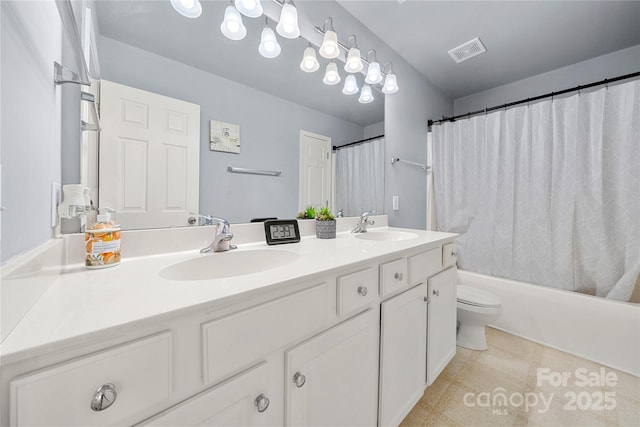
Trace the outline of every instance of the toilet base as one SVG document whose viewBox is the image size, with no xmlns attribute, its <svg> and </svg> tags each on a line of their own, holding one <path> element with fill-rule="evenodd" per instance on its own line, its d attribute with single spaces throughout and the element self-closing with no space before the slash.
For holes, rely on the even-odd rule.
<svg viewBox="0 0 640 427">
<path fill-rule="evenodd" d="M 458 329 L 456 337 L 456 345 L 471 350 L 487 350 L 487 345 L 485 331 L 485 324 L 465 324 L 461 323 Z"/>
</svg>

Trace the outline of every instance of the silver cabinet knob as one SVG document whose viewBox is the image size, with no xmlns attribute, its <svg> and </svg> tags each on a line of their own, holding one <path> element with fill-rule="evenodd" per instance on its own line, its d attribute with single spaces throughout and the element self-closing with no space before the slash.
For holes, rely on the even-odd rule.
<svg viewBox="0 0 640 427">
<path fill-rule="evenodd" d="M 99 387 L 95 392 L 90 405 L 93 411 L 100 411 L 104 410 L 108 408 L 115 402 L 117 398 L 117 394 L 115 386 L 111 383 L 107 383 Z"/>
<path fill-rule="evenodd" d="M 257 412 L 261 413 L 267 410 L 269 406 L 270 402 L 270 401 L 265 395 L 261 393 L 262 394 L 258 395 L 254 401 L 255 406 L 257 407 Z"/>
<path fill-rule="evenodd" d="M 306 380 L 306 376 L 300 373 L 301 372 L 296 372 L 293 377 L 293 381 L 296 386 L 296 387 L 300 388 L 305 385 Z"/>
<path fill-rule="evenodd" d="M 401 273 L 396 272 L 394 276 L 394 278 L 398 280 L 398 281 L 402 281 L 403 279 L 403 274 Z"/>
<path fill-rule="evenodd" d="M 439 296 L 439 290 L 433 290 L 433 295 L 438 296 Z"/>
<path fill-rule="evenodd" d="M 189 225 L 193 225 L 196 224 L 197 221 L 195 217 L 189 217 L 187 220 L 187 221 Z"/>
<path fill-rule="evenodd" d="M 366 296 L 368 292 L 367 287 L 365 286 L 359 286 L 357 289 L 357 293 L 361 295 L 362 296 Z"/>
</svg>

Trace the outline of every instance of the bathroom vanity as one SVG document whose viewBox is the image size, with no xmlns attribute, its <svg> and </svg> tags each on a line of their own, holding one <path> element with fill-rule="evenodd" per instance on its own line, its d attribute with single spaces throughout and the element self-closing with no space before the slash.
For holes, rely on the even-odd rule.
<svg viewBox="0 0 640 427">
<path fill-rule="evenodd" d="M 240 243 L 235 251 L 202 255 L 195 250 L 125 258 L 119 267 L 91 272 L 74 263 L 8 280 L 40 280 L 52 282 L 2 343 L 2 425 L 19 426 L 46 425 L 131 425 L 150 426 L 173 425 L 333 425 L 398 425 L 455 354 L 456 308 L 456 261 L 449 256 L 455 238 L 454 234 L 380 227 L 361 235 L 339 232 L 336 239 L 318 239 L 304 234 L 300 243 L 269 247 L 263 241 Z M 68 246 L 79 243 L 67 237 Z M 128 236 L 123 232 L 123 248 Z"/>
</svg>

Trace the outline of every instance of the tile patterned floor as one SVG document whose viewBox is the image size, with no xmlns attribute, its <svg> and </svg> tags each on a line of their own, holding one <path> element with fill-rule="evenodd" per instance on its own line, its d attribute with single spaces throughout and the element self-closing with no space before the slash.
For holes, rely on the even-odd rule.
<svg viewBox="0 0 640 427">
<path fill-rule="evenodd" d="M 425 392 L 422 398 L 402 422 L 400 427 L 450 426 L 458 427 L 531 426 L 594 427 L 640 427 L 640 379 L 616 370 L 532 342 L 491 328 L 487 328 L 488 351 L 472 351 L 458 347 L 456 356 L 439 377 Z M 609 374 L 609 384 L 582 384 L 585 377 L 592 379 L 597 375 L 600 379 Z M 560 377 L 565 371 L 570 374 L 564 386 Z M 617 378 L 613 386 L 613 374 Z"/>
</svg>

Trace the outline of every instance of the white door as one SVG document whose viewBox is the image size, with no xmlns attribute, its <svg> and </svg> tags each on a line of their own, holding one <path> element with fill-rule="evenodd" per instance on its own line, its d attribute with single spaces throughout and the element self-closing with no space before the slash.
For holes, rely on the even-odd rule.
<svg viewBox="0 0 640 427">
<path fill-rule="evenodd" d="M 380 386 L 379 423 L 380 427 L 397 426 L 411 410 L 423 395 L 425 382 L 427 326 L 427 284 L 423 283 L 389 300 L 382 303 L 382 308 L 380 358 Z"/>
<path fill-rule="evenodd" d="M 302 130 L 300 132 L 300 158 L 299 203 L 299 211 L 310 205 L 316 207 L 329 205 L 331 200 L 332 165 L 331 156 L 331 138 Z"/>
<path fill-rule="evenodd" d="M 268 374 L 267 365 L 264 363 L 248 371 L 173 407 L 142 423 L 137 426 L 179 426 L 183 427 L 208 426 L 214 427 L 221 426 L 235 426 L 239 427 L 265 425 L 273 424 L 270 415 L 278 411 L 271 402 L 272 399 L 278 400 L 269 390 Z"/>
<path fill-rule="evenodd" d="M 375 426 L 377 418 L 377 407 L 379 310 L 370 310 L 307 341 L 286 353 L 286 397 L 285 425 L 290 426 Z"/>
<path fill-rule="evenodd" d="M 200 107 L 194 104 L 103 80 L 100 88 L 101 102 L 100 106 L 102 130 L 100 136 L 99 207 L 109 207 L 116 210 L 117 220 L 124 228 L 135 229 L 186 225 L 190 212 L 199 212 L 199 167 Z"/>
<path fill-rule="evenodd" d="M 457 303 L 456 290 L 457 270 L 454 266 L 428 279 L 428 288 L 429 302 L 427 326 L 427 386 L 431 385 L 455 355 L 456 346 Z"/>
</svg>

